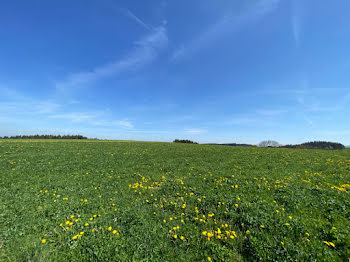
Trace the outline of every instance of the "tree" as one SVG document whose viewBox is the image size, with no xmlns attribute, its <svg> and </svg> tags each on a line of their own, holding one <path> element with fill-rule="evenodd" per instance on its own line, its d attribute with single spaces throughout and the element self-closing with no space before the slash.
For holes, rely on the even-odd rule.
<svg viewBox="0 0 350 262">
<path fill-rule="evenodd" d="M 260 142 L 258 146 L 261 147 L 278 147 L 281 145 L 276 141 L 271 140 L 268 140 Z"/>
<path fill-rule="evenodd" d="M 172 142 L 175 143 L 188 143 L 193 144 L 197 144 L 199 143 L 190 140 L 184 139 L 183 140 L 179 139 L 176 139 Z"/>
</svg>

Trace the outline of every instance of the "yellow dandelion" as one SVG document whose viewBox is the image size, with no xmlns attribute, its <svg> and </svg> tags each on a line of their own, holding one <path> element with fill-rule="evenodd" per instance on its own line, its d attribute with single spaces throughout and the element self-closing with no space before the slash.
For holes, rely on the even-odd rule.
<svg viewBox="0 0 350 262">
<path fill-rule="evenodd" d="M 46 239 L 42 239 L 41 242 L 41 243 L 45 244 L 43 243 L 46 243 Z"/>
<path fill-rule="evenodd" d="M 184 236 L 180 236 L 180 239 L 183 240 L 185 239 Z"/>
<path fill-rule="evenodd" d="M 112 227 L 108 227 L 108 231 L 111 231 L 112 229 Z"/>
</svg>

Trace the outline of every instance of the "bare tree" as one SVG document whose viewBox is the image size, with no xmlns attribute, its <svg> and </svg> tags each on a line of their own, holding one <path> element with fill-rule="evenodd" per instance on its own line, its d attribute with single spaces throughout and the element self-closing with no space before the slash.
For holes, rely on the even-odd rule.
<svg viewBox="0 0 350 262">
<path fill-rule="evenodd" d="M 267 140 L 265 141 L 260 142 L 258 146 L 261 147 L 279 147 L 280 145 L 277 141 Z"/>
</svg>

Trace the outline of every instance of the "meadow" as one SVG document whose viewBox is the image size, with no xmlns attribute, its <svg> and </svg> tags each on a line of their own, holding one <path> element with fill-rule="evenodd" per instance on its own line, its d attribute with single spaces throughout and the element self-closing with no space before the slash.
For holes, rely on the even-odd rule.
<svg viewBox="0 0 350 262">
<path fill-rule="evenodd" d="M 350 150 L 332 151 L 220 146 L 165 143 L 108 141 L 0 140 L 0 261 L 350 261 Z"/>
</svg>

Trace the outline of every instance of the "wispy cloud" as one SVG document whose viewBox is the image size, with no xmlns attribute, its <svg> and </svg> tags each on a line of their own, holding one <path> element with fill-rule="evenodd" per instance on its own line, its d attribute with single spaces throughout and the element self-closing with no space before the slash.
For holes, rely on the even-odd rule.
<svg viewBox="0 0 350 262">
<path fill-rule="evenodd" d="M 60 119 L 68 120 L 74 122 L 85 122 L 85 121 L 94 119 L 98 116 L 88 113 L 72 112 L 72 113 L 54 114 L 49 116 L 49 118 Z"/>
<path fill-rule="evenodd" d="M 95 128 L 99 127 L 108 129 L 119 130 L 133 130 L 134 124 L 127 118 L 116 119 L 110 116 L 107 110 L 75 112 L 71 110 L 72 103 L 68 102 L 64 103 L 59 103 L 51 99 L 43 100 L 38 100 L 24 94 L 14 89 L 0 87 L 0 91 L 3 91 L 7 93 L 0 102 L 0 121 L 7 125 L 10 123 L 15 123 L 15 126 L 27 125 L 29 122 L 31 126 L 38 125 L 38 129 L 43 122 L 45 126 L 48 124 L 55 126 L 78 127 L 76 126 Z"/>
<path fill-rule="evenodd" d="M 122 8 L 121 10 L 123 14 L 130 18 L 131 19 L 144 28 L 150 31 L 153 29 L 148 25 L 140 18 L 137 16 L 132 12 L 128 9 L 126 8 Z"/>
<path fill-rule="evenodd" d="M 60 108 L 62 107 L 62 105 L 58 103 L 48 100 L 47 101 L 43 101 L 37 102 L 34 106 L 34 107 L 38 114 L 47 114 L 52 113 L 56 111 Z"/>
<path fill-rule="evenodd" d="M 308 124 L 309 126 L 313 126 L 313 121 L 306 115 L 304 115 L 304 119 Z"/>
<path fill-rule="evenodd" d="M 186 44 L 181 45 L 180 47 L 173 51 L 173 53 L 171 56 L 171 62 L 179 61 L 186 58 L 187 56 L 191 55 L 208 46 L 222 37 L 231 33 L 239 30 L 248 23 L 259 19 L 263 17 L 275 9 L 279 5 L 279 0 L 259 0 L 250 5 L 242 14 L 238 15 L 228 15 L 221 17 L 214 23 L 209 26 L 203 31 L 194 37 L 191 41 Z"/>
<path fill-rule="evenodd" d="M 302 19 L 303 14 L 302 9 L 302 4 L 300 0 L 292 0 L 292 8 L 291 21 L 292 33 L 295 45 L 297 46 L 295 47 L 299 47 L 301 43 L 302 22 L 303 17 Z"/>
<path fill-rule="evenodd" d="M 61 91 L 67 91 L 71 89 L 82 87 L 85 85 L 90 84 L 100 79 L 118 75 L 124 72 L 137 70 L 151 62 L 155 59 L 159 51 L 167 46 L 168 42 L 167 29 L 163 26 L 154 29 L 147 35 L 134 43 L 133 49 L 124 58 L 95 68 L 89 71 L 79 72 L 70 74 L 64 81 L 56 83 L 56 88 Z"/>
<path fill-rule="evenodd" d="M 203 129 L 193 128 L 188 128 L 190 129 L 185 129 L 185 133 L 194 135 L 195 134 L 199 134 L 206 133 L 207 131 Z"/>
<path fill-rule="evenodd" d="M 255 112 L 257 112 L 257 114 L 265 116 L 276 116 L 281 115 L 288 112 L 287 110 L 281 109 L 259 109 Z"/>
<path fill-rule="evenodd" d="M 292 27 L 293 38 L 296 46 L 299 47 L 300 43 L 300 37 L 301 25 L 300 20 L 298 16 L 294 14 L 291 19 Z"/>
<path fill-rule="evenodd" d="M 125 119 L 121 120 L 115 121 L 97 120 L 92 122 L 93 125 L 104 127 L 121 127 L 126 129 L 130 129 L 134 128 L 134 125 L 128 119 Z"/>
<path fill-rule="evenodd" d="M 67 120 L 74 123 L 81 123 L 93 126 L 96 126 L 108 128 L 114 128 L 133 129 L 134 125 L 127 119 L 115 120 L 106 118 L 103 112 L 69 112 L 71 113 L 56 114 L 50 115 L 49 118 Z"/>
</svg>

